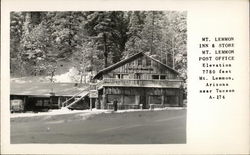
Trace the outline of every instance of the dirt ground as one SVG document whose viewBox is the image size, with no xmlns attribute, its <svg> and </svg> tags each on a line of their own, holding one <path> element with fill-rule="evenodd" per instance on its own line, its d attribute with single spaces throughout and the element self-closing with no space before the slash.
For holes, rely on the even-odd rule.
<svg viewBox="0 0 250 155">
<path fill-rule="evenodd" d="M 11 118 L 11 144 L 38 143 L 68 143 L 91 144 L 177 144 L 186 143 L 186 110 L 162 110 L 160 111 L 142 111 L 118 113 L 101 113 L 93 115 L 87 115 L 81 112 L 77 113 L 48 116 L 19 117 L 15 118 Z"/>
</svg>

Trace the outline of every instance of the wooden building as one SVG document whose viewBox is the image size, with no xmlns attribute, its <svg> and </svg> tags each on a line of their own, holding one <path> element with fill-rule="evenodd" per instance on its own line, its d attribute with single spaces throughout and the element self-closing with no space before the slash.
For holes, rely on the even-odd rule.
<svg viewBox="0 0 250 155">
<path fill-rule="evenodd" d="M 175 70 L 170 67 L 151 57 L 141 52 L 108 67 L 98 72 L 94 78 L 97 82 L 98 97 L 97 108 L 106 109 L 112 108 L 113 101 L 118 100 L 118 109 L 133 109 L 142 108 L 146 109 L 152 106 L 156 107 L 183 106 L 183 80 L 179 77 L 179 73 Z"/>
<path fill-rule="evenodd" d="M 79 86 L 74 83 L 55 83 L 31 82 L 20 83 L 16 82 L 11 82 L 10 85 L 10 102 L 14 101 L 15 100 L 21 100 L 24 105 L 24 111 L 46 111 L 49 109 L 57 109 L 65 106 L 67 105 L 62 105 L 66 102 L 64 101 L 75 100 L 81 98 L 78 103 L 74 105 L 74 109 L 87 109 L 89 108 L 88 85 L 83 85 Z"/>
</svg>

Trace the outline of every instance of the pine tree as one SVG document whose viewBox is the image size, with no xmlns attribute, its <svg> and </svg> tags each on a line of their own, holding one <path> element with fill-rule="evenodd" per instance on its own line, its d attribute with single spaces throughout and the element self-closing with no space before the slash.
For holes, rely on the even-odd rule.
<svg viewBox="0 0 250 155">
<path fill-rule="evenodd" d="M 104 58 L 104 67 L 107 67 L 109 63 L 114 63 L 120 60 L 122 53 L 125 49 L 125 45 L 127 41 L 127 33 L 126 35 L 128 22 L 124 17 L 124 12 L 116 11 L 111 11 L 105 12 L 99 11 L 101 12 L 89 12 L 87 15 L 87 20 L 85 26 L 86 31 L 87 30 L 88 34 L 93 40 L 96 44 L 97 50 L 102 51 Z"/>
<path fill-rule="evenodd" d="M 18 72 L 20 73 L 18 74 L 23 74 L 22 69 L 21 53 L 20 46 L 24 31 L 23 29 L 23 25 L 25 20 L 23 13 L 19 12 L 11 12 L 10 15 L 10 53 L 10 67 L 11 75 L 15 74 Z"/>
<path fill-rule="evenodd" d="M 127 34 L 129 39 L 128 40 L 126 43 L 126 49 L 124 55 L 124 57 L 126 57 L 130 55 L 132 55 L 136 53 L 141 52 L 140 44 L 139 43 L 142 37 L 141 34 L 141 32 L 143 28 L 145 17 L 145 16 L 144 12 L 138 11 L 132 11 L 128 13 L 129 15 L 129 21 L 128 30 Z"/>
</svg>

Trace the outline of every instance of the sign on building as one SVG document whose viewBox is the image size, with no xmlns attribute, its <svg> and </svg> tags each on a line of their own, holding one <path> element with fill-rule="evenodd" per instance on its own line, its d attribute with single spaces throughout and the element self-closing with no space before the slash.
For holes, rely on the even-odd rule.
<svg viewBox="0 0 250 155">
<path fill-rule="evenodd" d="M 90 94 L 89 97 L 92 98 L 98 98 L 98 91 L 96 90 L 90 90 Z"/>
</svg>

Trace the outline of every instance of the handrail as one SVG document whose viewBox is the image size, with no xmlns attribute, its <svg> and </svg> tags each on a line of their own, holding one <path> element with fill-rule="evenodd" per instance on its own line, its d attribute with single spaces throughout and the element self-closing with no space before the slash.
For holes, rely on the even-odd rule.
<svg viewBox="0 0 250 155">
<path fill-rule="evenodd" d="M 85 93 L 87 94 L 83 95 L 75 101 L 70 104 L 64 107 L 66 107 L 67 108 L 73 105 L 79 101 L 87 95 L 89 93 Z"/>
<path fill-rule="evenodd" d="M 124 79 L 110 78 L 103 78 L 103 80 L 101 81 L 109 80 L 124 81 L 163 81 L 176 82 L 180 82 L 184 80 L 178 79 Z"/>
<path fill-rule="evenodd" d="M 74 98 L 78 95 L 87 90 L 85 89 L 83 90 L 82 90 L 74 95 L 69 99 L 63 102 L 62 104 L 65 108 L 64 104 L 65 104 Z"/>
</svg>

